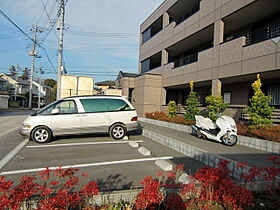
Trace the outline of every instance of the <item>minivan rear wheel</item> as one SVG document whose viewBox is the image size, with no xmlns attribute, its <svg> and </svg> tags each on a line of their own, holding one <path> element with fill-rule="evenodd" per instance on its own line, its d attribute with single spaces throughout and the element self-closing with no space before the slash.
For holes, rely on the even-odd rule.
<svg viewBox="0 0 280 210">
<path fill-rule="evenodd" d="M 31 140 L 36 141 L 38 143 L 46 143 L 50 141 L 52 137 L 52 133 L 51 133 L 50 129 L 44 126 L 39 126 L 35 128 L 31 133 Z"/>
<path fill-rule="evenodd" d="M 112 126 L 111 127 L 109 130 L 109 134 L 112 138 L 117 139 L 123 139 L 123 138 L 126 134 L 127 133 L 126 130 L 125 126 L 119 123 L 118 123 L 116 124 L 115 124 Z"/>
</svg>

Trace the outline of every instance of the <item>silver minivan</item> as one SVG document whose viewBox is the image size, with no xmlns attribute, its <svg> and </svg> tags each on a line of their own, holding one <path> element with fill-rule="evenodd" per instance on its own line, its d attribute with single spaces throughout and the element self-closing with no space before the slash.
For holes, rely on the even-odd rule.
<svg viewBox="0 0 280 210">
<path fill-rule="evenodd" d="M 121 139 L 130 131 L 136 130 L 140 127 L 137 121 L 137 114 L 135 108 L 124 97 L 116 96 L 101 96 L 98 95 L 94 96 L 75 96 L 66 98 L 56 101 L 37 111 L 26 119 L 24 121 L 20 130 L 21 134 L 39 143 L 45 143 L 50 141 L 53 136 L 78 134 L 101 133 L 109 133 L 112 138 L 117 139 Z"/>
</svg>

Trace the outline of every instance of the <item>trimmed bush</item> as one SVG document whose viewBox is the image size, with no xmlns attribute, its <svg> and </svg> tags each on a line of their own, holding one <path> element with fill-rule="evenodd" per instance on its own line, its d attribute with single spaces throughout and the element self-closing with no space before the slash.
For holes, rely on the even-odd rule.
<svg viewBox="0 0 280 210">
<path fill-rule="evenodd" d="M 8 104 L 9 107 L 14 108 L 19 108 L 20 107 L 19 102 L 15 101 L 9 101 Z"/>
<path fill-rule="evenodd" d="M 168 104 L 168 117 L 171 118 L 176 116 L 177 114 L 177 106 L 175 101 L 170 101 Z"/>
<path fill-rule="evenodd" d="M 218 114 L 219 115 L 224 111 L 227 106 L 227 104 L 225 104 L 221 96 L 215 96 L 211 95 L 206 97 L 206 103 L 209 105 L 207 106 L 208 112 L 208 116 L 211 120 L 215 121 L 219 118 Z"/>
</svg>

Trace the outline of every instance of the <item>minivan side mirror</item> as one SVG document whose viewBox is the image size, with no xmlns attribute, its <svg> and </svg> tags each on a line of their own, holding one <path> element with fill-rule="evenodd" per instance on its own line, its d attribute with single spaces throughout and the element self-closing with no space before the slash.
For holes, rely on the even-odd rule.
<svg viewBox="0 0 280 210">
<path fill-rule="evenodd" d="M 57 108 L 53 109 L 52 108 L 51 114 L 54 115 L 59 113 L 59 109 Z"/>
</svg>

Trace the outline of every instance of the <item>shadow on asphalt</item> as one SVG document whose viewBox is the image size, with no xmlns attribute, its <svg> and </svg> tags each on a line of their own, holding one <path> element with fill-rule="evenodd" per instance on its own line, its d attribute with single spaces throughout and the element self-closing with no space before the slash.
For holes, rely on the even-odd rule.
<svg viewBox="0 0 280 210">
<path fill-rule="evenodd" d="M 186 156 L 186 157 L 177 158 L 173 158 L 173 159 L 169 161 L 172 162 L 175 166 L 180 164 L 184 165 L 183 171 L 188 174 L 191 175 L 195 174 L 196 173 L 198 169 L 200 169 L 205 166 L 205 164 L 199 161 L 193 159 Z"/>
<path fill-rule="evenodd" d="M 128 178 L 126 177 L 124 177 L 120 174 L 113 174 L 115 175 L 110 175 L 102 179 L 99 179 L 99 177 L 96 181 L 101 191 L 124 190 L 128 190 L 133 188 L 134 186 L 132 181 L 128 182 L 124 181 Z"/>
<path fill-rule="evenodd" d="M 108 137 L 112 138 L 108 135 L 110 134 L 81 134 L 73 135 L 74 134 L 70 135 L 60 136 L 53 137 L 52 141 L 50 142 L 54 142 L 62 139 L 68 139 L 79 138 L 83 139 L 84 138 L 101 137 Z M 140 129 L 134 131 L 128 132 L 129 137 L 130 136 L 133 136 L 142 135 L 143 132 L 142 128 L 138 128 Z"/>
</svg>

